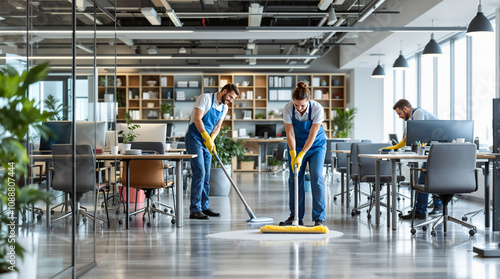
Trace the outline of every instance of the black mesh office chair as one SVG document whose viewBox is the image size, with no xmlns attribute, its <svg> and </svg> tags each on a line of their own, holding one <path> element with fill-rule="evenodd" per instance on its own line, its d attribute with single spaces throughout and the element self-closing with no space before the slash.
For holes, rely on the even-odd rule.
<svg viewBox="0 0 500 279">
<path fill-rule="evenodd" d="M 83 216 L 85 222 L 87 217 L 93 220 L 97 219 L 108 223 L 109 228 L 109 217 L 107 203 L 105 208 L 106 210 L 107 220 L 90 214 L 84 207 L 80 206 L 80 200 L 86 192 L 90 192 L 94 190 L 103 192 L 105 201 L 107 185 L 100 183 L 96 184 L 95 175 L 96 171 L 92 148 L 90 145 L 76 145 L 76 195 L 75 197 L 77 204 L 72 206 L 72 210 L 78 210 L 78 214 Z M 72 159 L 73 149 L 71 144 L 55 144 L 52 146 L 53 168 L 53 173 L 51 185 L 53 189 L 67 193 L 71 196 L 74 194 L 71 180 L 73 169 L 73 161 Z M 53 223 L 67 217 L 72 216 L 70 212 L 51 221 Z M 97 191 L 96 193 L 96 203 L 97 205 Z M 100 226 L 104 226 L 103 222 Z"/>
<path fill-rule="evenodd" d="M 273 175 L 275 175 L 280 172 L 284 173 L 283 174 L 288 171 L 289 171 L 286 165 L 286 164 L 288 160 L 288 146 L 287 142 L 280 142 L 279 141 L 277 150 L 275 152 L 273 157 L 278 160 L 282 163 L 282 168 L 277 170 L 278 171 L 273 172 Z"/>
<path fill-rule="evenodd" d="M 333 198 L 334 202 L 337 198 L 337 196 L 343 195 L 342 189 L 347 189 L 347 191 L 350 191 L 349 188 L 349 183 L 347 183 L 347 187 L 345 187 L 345 176 L 347 172 L 347 165 L 348 161 L 347 158 L 347 154 L 343 153 L 338 153 L 336 154 L 337 162 L 337 167 L 336 165 L 337 172 L 341 173 L 341 192 L 335 195 L 334 196 Z M 351 148 L 351 144 L 353 143 L 347 142 L 338 142 L 340 143 L 336 143 L 336 150 L 350 150 Z M 351 193 L 351 191 L 349 195 L 350 198 Z"/>
<path fill-rule="evenodd" d="M 369 183 L 372 185 L 371 189 L 370 202 L 353 209 L 351 215 L 359 214 L 361 208 L 370 207 L 367 211 L 368 215 L 367 216 L 369 220 L 371 217 L 370 211 L 371 213 L 375 199 L 375 167 L 376 159 L 359 157 L 358 154 L 379 154 L 379 150 L 388 145 L 385 143 L 363 143 L 356 145 L 355 155 L 351 148 L 351 160 L 356 163 L 353 166 L 353 173 L 357 173 L 359 181 Z M 392 179 L 392 169 L 391 162 L 387 161 L 380 161 L 380 185 L 391 183 Z M 401 175 L 396 175 L 397 183 L 404 180 L 406 178 Z M 388 204 L 382 203 L 380 204 L 387 207 Z M 393 205 L 394 209 L 397 205 Z"/>
<path fill-rule="evenodd" d="M 427 161 L 426 169 L 411 169 L 424 172 L 424 185 L 412 185 L 412 189 L 424 193 L 430 193 L 438 195 L 443 203 L 443 212 L 441 216 L 424 222 L 414 226 L 414 217 L 415 211 L 412 212 L 412 226 L 411 233 L 415 235 L 417 227 L 421 227 L 425 232 L 427 229 L 427 225 L 432 223 L 431 235 L 436 237 L 436 227 L 443 222 L 443 232 L 447 232 L 447 220 L 469 228 L 469 233 L 472 237 L 477 231 L 476 227 L 470 224 L 457 219 L 448 215 L 447 205 L 453 198 L 455 194 L 470 193 L 476 191 L 478 187 L 476 165 L 476 145 L 468 143 L 463 144 L 451 143 L 442 143 L 438 144 L 433 144 L 430 149 Z"/>
</svg>

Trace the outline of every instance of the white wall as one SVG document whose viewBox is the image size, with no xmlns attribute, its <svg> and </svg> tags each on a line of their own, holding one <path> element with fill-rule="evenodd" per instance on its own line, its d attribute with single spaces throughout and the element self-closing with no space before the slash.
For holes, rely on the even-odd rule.
<svg viewBox="0 0 500 279">
<path fill-rule="evenodd" d="M 349 90 L 349 97 L 347 107 L 351 108 L 353 107 L 357 108 L 357 113 L 355 119 L 354 133 L 352 134 L 351 138 L 362 139 L 369 139 L 373 142 L 385 142 L 384 131 L 383 111 L 384 107 L 383 103 L 384 97 L 384 83 L 383 79 L 377 79 L 371 78 L 373 68 L 358 68 L 351 71 Z"/>
</svg>

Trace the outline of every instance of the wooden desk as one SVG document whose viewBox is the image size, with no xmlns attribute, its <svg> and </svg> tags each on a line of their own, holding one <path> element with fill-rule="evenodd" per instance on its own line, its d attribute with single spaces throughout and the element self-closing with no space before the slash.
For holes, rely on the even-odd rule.
<svg viewBox="0 0 500 279">
<path fill-rule="evenodd" d="M 176 165 L 176 215 L 176 227 L 181 228 L 183 225 L 183 196 L 182 161 L 197 157 L 195 154 L 168 154 L 146 155 L 122 155 L 100 154 L 95 156 L 97 160 L 122 160 L 128 162 L 132 160 L 166 160 L 175 161 Z M 129 202 L 130 198 L 129 193 L 130 183 L 130 179 L 127 179 L 126 192 L 126 214 L 125 218 L 126 229 L 129 229 Z M 31 158 L 36 161 L 52 160 L 52 155 L 32 155 Z M 50 226 L 50 206 L 47 204 L 47 225 Z M 126 168 L 127 177 L 130 178 L 130 164 L 127 164 L 127 170 Z M 46 184 L 49 191 L 49 183 Z M 48 181 L 50 181 L 50 176 L 48 176 Z"/>
<path fill-rule="evenodd" d="M 265 158 L 267 154 L 267 144 L 270 143 L 277 143 L 281 142 L 286 141 L 286 138 L 240 138 L 236 138 L 236 140 L 243 140 L 246 142 L 257 142 L 259 146 L 258 159 L 258 172 L 261 173 L 261 169 L 262 155 L 263 154 Z M 267 165 L 267 160 L 266 162 L 266 167 Z"/>
<path fill-rule="evenodd" d="M 376 177 L 375 182 L 375 201 L 376 203 L 375 210 L 376 225 L 380 224 L 380 162 L 383 160 L 387 160 L 391 161 L 392 175 L 391 189 L 387 188 L 387 197 L 391 196 L 392 202 L 394 209 L 392 212 L 392 229 L 397 231 L 397 210 L 395 210 L 397 195 L 396 184 L 397 186 L 396 173 L 396 164 L 401 160 L 408 160 L 416 162 L 422 161 L 426 161 L 428 157 L 427 155 L 418 155 L 414 153 L 406 152 L 402 153 L 378 154 L 358 154 L 359 157 L 376 159 L 375 170 Z M 481 162 L 485 163 L 485 170 L 484 174 L 485 178 L 485 227 L 489 227 L 489 221 L 490 217 L 489 210 L 489 190 L 490 186 L 489 179 L 489 163 L 500 154 L 494 153 L 477 153 L 477 158 L 481 164 Z M 387 228 L 391 227 L 391 217 L 390 204 L 391 202 L 388 198 L 387 205 Z"/>
</svg>

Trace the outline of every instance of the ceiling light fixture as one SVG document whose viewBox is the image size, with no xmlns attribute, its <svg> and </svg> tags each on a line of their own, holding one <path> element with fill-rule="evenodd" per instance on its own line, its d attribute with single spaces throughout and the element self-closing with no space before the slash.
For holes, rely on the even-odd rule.
<svg viewBox="0 0 500 279">
<path fill-rule="evenodd" d="M 333 0 L 321 0 L 318 4 L 318 8 L 323 11 L 325 10 L 332 4 Z"/>
<path fill-rule="evenodd" d="M 156 55 L 158 52 L 157 47 L 152 45 L 148 47 L 147 52 L 150 55 Z"/>
<path fill-rule="evenodd" d="M 147 7 L 145 8 L 141 8 L 141 12 L 146 18 L 150 23 L 152 25 L 161 25 L 161 19 L 158 15 L 155 9 L 151 7 Z"/>
<path fill-rule="evenodd" d="M 372 73 L 371 77 L 374 78 L 385 78 L 385 72 L 383 68 L 380 64 L 380 56 L 383 56 L 384 55 L 379 53 L 378 55 L 376 53 L 375 56 L 378 56 L 379 56 L 378 63 L 377 67 L 376 67 Z"/>
<path fill-rule="evenodd" d="M 249 7 L 249 14 L 250 14 L 248 18 L 248 26 L 260 26 L 261 24 L 263 10 L 263 6 L 262 6 L 257 3 L 252 3 Z M 258 15 L 251 15 L 253 14 L 260 14 Z"/>
<path fill-rule="evenodd" d="M 5 18 L 0 16 L 0 21 L 5 20 Z"/>
<path fill-rule="evenodd" d="M 423 53 L 424 56 L 429 57 L 437 57 L 441 55 L 442 54 L 442 50 L 441 48 L 434 38 L 434 33 L 431 33 L 431 38 L 424 48 Z M 435 20 L 432 20 L 432 28 L 433 26 L 433 21 Z"/>
<path fill-rule="evenodd" d="M 332 25 L 337 21 L 337 17 L 335 13 L 335 11 L 333 5 L 332 5 L 329 10 L 328 15 L 328 20 L 326 24 L 328 25 Z"/>
<path fill-rule="evenodd" d="M 186 54 L 187 52 L 187 51 L 184 47 L 180 47 L 178 50 L 178 53 L 181 54 Z"/>
<path fill-rule="evenodd" d="M 183 24 L 178 17 L 175 12 L 171 7 L 167 0 L 159 0 L 166 10 L 166 12 L 170 19 L 176 27 L 182 27 L 183 25 Z"/>
<path fill-rule="evenodd" d="M 93 54 L 95 52 L 92 49 L 80 43 L 77 43 L 75 46 L 80 49 L 89 53 Z"/>
<path fill-rule="evenodd" d="M 441 48 L 434 38 L 434 33 L 431 33 L 431 38 L 430 40 L 424 48 L 423 53 L 424 56 L 433 57 L 437 57 L 441 55 L 442 55 L 442 50 Z"/>
<path fill-rule="evenodd" d="M 410 68 L 409 67 L 408 61 L 406 59 L 403 55 L 402 50 L 402 40 L 401 42 L 401 48 L 399 57 L 396 59 L 393 65 L 393 69 L 400 70 L 400 69 L 403 70 Z"/>
<path fill-rule="evenodd" d="M 467 30 L 466 35 L 470 36 L 483 35 L 488 35 L 493 34 L 494 31 L 492 26 L 490 22 L 484 15 L 482 11 L 482 7 L 481 0 L 479 1 L 478 10 L 478 11 L 476 15 L 472 20 L 469 25 Z"/>
<path fill-rule="evenodd" d="M 374 3 L 371 7 L 367 7 L 358 19 L 358 22 L 362 22 L 370 15 L 382 4 L 386 1 L 384 0 L 379 0 L 378 2 Z"/>
</svg>

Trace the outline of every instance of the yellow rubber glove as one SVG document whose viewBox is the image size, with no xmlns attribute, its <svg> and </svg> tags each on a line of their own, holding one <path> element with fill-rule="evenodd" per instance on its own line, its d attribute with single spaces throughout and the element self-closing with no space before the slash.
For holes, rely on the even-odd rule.
<svg viewBox="0 0 500 279">
<path fill-rule="evenodd" d="M 293 164 L 297 155 L 296 152 L 296 150 L 291 150 L 289 151 L 290 157 L 290 162 L 292 165 L 292 170 L 293 168 Z"/>
<path fill-rule="evenodd" d="M 302 151 L 296 156 L 296 157 L 292 165 L 292 169 L 295 164 L 297 165 L 297 168 L 299 172 L 301 167 L 302 161 L 306 153 Z"/>
<path fill-rule="evenodd" d="M 406 146 L 406 142 L 403 140 L 401 141 L 397 144 L 396 145 L 383 148 L 384 149 L 389 149 L 394 150 L 399 149 L 405 146 Z"/>
<path fill-rule="evenodd" d="M 210 136 L 207 131 L 206 131 L 201 134 L 205 140 L 204 144 L 212 155 L 215 150 L 215 146 L 214 142 Z"/>
<path fill-rule="evenodd" d="M 215 141 L 216 135 L 215 134 L 211 134 L 211 137 L 212 141 Z"/>
</svg>

